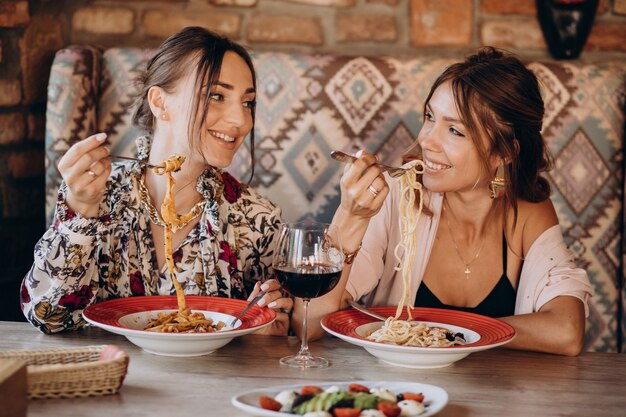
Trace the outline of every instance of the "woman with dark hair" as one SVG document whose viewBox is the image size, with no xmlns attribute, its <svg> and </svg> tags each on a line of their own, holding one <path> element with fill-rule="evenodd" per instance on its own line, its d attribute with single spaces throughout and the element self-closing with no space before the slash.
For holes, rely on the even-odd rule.
<svg viewBox="0 0 626 417">
<path fill-rule="evenodd" d="M 133 122 L 148 133 L 137 140 L 139 158 L 155 166 L 177 153 L 187 159 L 175 176 L 173 193 L 178 213 L 192 213 L 191 219 L 172 235 L 173 255 L 177 277 L 186 293 L 244 299 L 253 297 L 263 289 L 268 293 L 257 303 L 277 310 L 278 319 L 266 332 L 286 335 L 289 325 L 288 311 L 293 300 L 283 297 L 276 279 L 269 279 L 274 238 L 280 221 L 280 209 L 223 170 L 228 166 L 247 135 L 253 140 L 256 89 L 255 71 L 250 56 L 244 48 L 228 39 L 199 27 L 188 27 L 167 39 L 149 61 L 141 79 Z M 166 180 L 141 162 L 110 163 L 105 133 L 100 133 L 73 145 L 58 163 L 63 179 L 53 224 L 36 246 L 34 264 L 24 281 L 21 294 L 23 312 L 31 323 L 47 334 L 84 325 L 81 313 L 86 306 L 101 300 L 139 295 L 173 294 L 175 290 L 166 266 L 163 226 L 160 209 L 168 188 Z"/>
<path fill-rule="evenodd" d="M 517 335 L 509 347 L 577 356 L 583 346 L 587 301 L 593 291 L 585 271 L 575 267 L 572 254 L 565 246 L 553 205 L 549 198 L 550 186 L 540 174 L 550 168 L 550 159 L 541 132 L 544 106 L 536 77 L 519 59 L 492 48 L 485 48 L 462 62 L 448 67 L 434 83 L 425 102 L 423 126 L 408 159 L 423 160 L 424 171 L 417 179 L 423 188 L 423 210 L 413 236 L 416 240 L 415 259 L 410 273 L 409 303 L 414 306 L 461 310 L 499 318 L 515 327 Z M 355 263 L 346 266 L 340 282 L 332 293 L 311 302 L 310 329 L 313 335 L 322 335 L 318 320 L 327 313 L 347 307 L 347 300 L 361 300 L 371 305 L 397 305 L 404 291 L 403 277 L 394 252 L 401 239 L 399 223 L 401 199 L 398 181 L 382 176 L 374 155 L 361 153 L 357 161 L 346 167 L 341 181 L 342 201 L 332 221 L 343 231 L 342 244 Z M 301 304 L 297 299 L 292 324 L 300 332 Z M 416 192 L 417 207 L 420 195 Z"/>
</svg>

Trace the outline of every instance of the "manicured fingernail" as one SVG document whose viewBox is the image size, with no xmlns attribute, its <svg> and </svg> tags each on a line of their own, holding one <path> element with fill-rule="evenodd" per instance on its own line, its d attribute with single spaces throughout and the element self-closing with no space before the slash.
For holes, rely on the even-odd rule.
<svg viewBox="0 0 626 417">
<path fill-rule="evenodd" d="M 264 300 L 266 299 L 262 298 L 258 301 L 257 305 L 262 306 L 264 305 L 266 301 Z"/>
<path fill-rule="evenodd" d="M 364 151 L 362 149 L 358 151 L 357 151 L 355 155 L 357 158 L 361 157 Z"/>
<path fill-rule="evenodd" d="M 269 303 L 267 307 L 272 308 L 276 307 L 277 303 L 275 301 L 270 303 Z"/>
<path fill-rule="evenodd" d="M 269 288 L 269 284 L 265 283 L 263 283 L 260 288 L 262 289 L 260 290 L 267 291 Z"/>
<path fill-rule="evenodd" d="M 96 140 L 100 141 L 104 141 L 106 139 L 107 135 L 106 133 L 100 133 L 96 135 Z"/>
</svg>

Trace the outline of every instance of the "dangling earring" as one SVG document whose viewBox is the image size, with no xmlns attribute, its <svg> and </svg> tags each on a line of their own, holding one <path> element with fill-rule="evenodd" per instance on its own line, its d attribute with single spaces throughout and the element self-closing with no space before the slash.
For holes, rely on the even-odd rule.
<svg viewBox="0 0 626 417">
<path fill-rule="evenodd" d="M 505 192 L 506 182 L 504 175 L 504 165 L 499 165 L 496 172 L 494 179 L 490 181 L 489 187 L 491 199 L 494 199 L 503 197 Z"/>
</svg>

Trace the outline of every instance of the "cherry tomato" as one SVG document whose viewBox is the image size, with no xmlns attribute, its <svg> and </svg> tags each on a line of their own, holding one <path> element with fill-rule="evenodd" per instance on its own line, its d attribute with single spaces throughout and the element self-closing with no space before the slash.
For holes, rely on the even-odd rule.
<svg viewBox="0 0 626 417">
<path fill-rule="evenodd" d="M 259 399 L 259 403 L 261 408 L 274 411 L 278 411 L 282 408 L 282 404 L 279 402 L 270 397 L 266 396 L 260 396 Z"/>
</svg>

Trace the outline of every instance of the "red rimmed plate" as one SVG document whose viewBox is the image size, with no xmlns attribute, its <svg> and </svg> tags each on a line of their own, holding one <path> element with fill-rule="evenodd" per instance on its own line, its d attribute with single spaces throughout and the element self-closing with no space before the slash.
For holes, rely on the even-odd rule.
<svg viewBox="0 0 626 417">
<path fill-rule="evenodd" d="M 207 318 L 225 322 L 227 327 L 215 333 L 172 333 L 150 332 L 143 329 L 150 319 L 156 317 L 158 312 L 170 312 L 178 309 L 176 296 L 144 296 L 108 300 L 88 306 L 83 312 L 83 316 L 87 322 L 111 332 L 123 335 L 131 342 L 151 353 L 170 356 L 196 356 L 208 354 L 230 342 L 233 338 L 250 333 L 269 325 L 275 320 L 276 314 L 271 309 L 254 306 L 232 327 L 228 325 L 247 304 L 244 300 L 202 296 L 185 296 L 186 306 L 194 311 L 202 312 Z"/>
<path fill-rule="evenodd" d="M 366 339 L 367 335 L 383 324 L 371 317 L 352 309 L 339 311 L 326 316 L 321 322 L 322 326 L 327 332 L 348 342 L 364 348 L 373 355 L 382 360 L 393 365 L 416 368 L 430 368 L 447 366 L 465 357 L 471 353 L 493 348 L 510 342 L 515 336 L 515 330 L 509 325 L 500 320 L 472 313 L 451 310 L 416 307 L 412 313 L 414 320 L 425 322 L 430 325 L 446 327 L 452 331 L 464 333 L 467 341 L 467 345 L 448 347 L 424 347 L 402 346 L 377 342 Z M 395 305 L 386 307 L 371 307 L 370 309 L 385 317 L 395 315 L 396 309 Z M 406 313 L 403 314 L 402 319 L 406 319 Z"/>
</svg>

